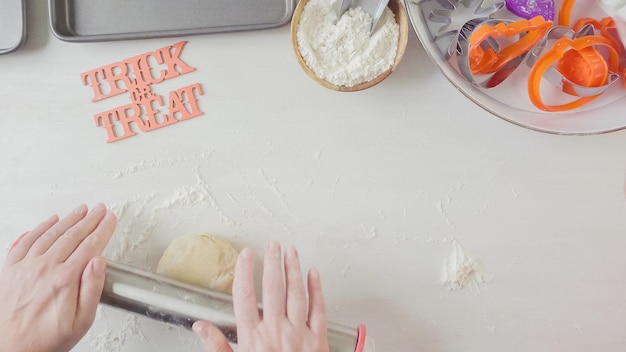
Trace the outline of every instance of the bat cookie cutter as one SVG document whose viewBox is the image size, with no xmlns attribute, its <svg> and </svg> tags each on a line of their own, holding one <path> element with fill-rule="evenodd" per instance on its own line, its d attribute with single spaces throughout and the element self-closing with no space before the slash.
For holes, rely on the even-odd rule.
<svg viewBox="0 0 626 352">
<path fill-rule="evenodd" d="M 429 22 L 443 25 L 434 33 L 433 37 L 434 41 L 449 40 L 450 42 L 443 54 L 448 61 L 458 50 L 459 37 L 462 33 L 466 25 L 472 25 L 487 20 L 495 13 L 504 7 L 504 1 L 483 7 L 483 0 L 412 0 L 415 4 L 420 5 L 427 2 L 433 2 L 437 5 L 430 12 L 426 18 Z"/>
<path fill-rule="evenodd" d="M 538 16 L 530 20 L 523 20 L 515 21 L 503 19 L 493 19 L 484 21 L 474 28 L 467 28 L 459 37 L 459 47 L 457 64 L 462 75 L 471 83 L 482 88 L 492 88 L 498 85 L 512 74 L 523 61 L 530 50 L 544 35 L 553 22 L 545 21 L 542 17 Z M 479 83 L 475 77 L 479 75 L 491 75 L 485 80 Z"/>
<path fill-rule="evenodd" d="M 552 25 L 552 21 L 545 21 L 542 16 L 537 16 L 529 20 L 521 20 L 509 23 L 500 22 L 493 25 L 484 22 L 479 26 L 473 30 L 469 39 L 469 48 L 470 68 L 473 74 L 485 74 L 494 73 L 509 62 L 517 57 L 526 53 L 541 39 Z M 501 38 L 511 38 L 516 36 L 519 38 L 506 46 L 501 50 L 497 51 L 492 48 L 485 49 L 480 45 L 488 38 L 496 39 Z"/>
</svg>

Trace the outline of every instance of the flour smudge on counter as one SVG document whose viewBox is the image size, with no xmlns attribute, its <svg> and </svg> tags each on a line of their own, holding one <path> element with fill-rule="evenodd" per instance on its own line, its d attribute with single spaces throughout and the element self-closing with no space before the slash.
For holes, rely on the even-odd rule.
<svg viewBox="0 0 626 352">
<path fill-rule="evenodd" d="M 140 328 L 140 324 L 137 316 L 128 314 L 122 323 L 121 327 L 117 333 L 114 333 L 110 327 L 106 323 L 106 328 L 96 333 L 93 328 L 86 336 L 90 344 L 99 352 L 117 352 L 121 351 L 122 347 L 127 341 L 133 337 L 137 337 L 144 342 L 148 342 L 147 338 Z M 105 313 L 103 307 L 99 307 L 97 314 L 97 321 L 107 321 L 104 319 Z"/>
<path fill-rule="evenodd" d="M 446 197 L 440 200 L 439 201 L 436 205 L 437 210 L 439 214 L 443 217 L 447 224 L 451 226 L 452 228 L 456 228 L 455 224 L 451 219 L 448 213 L 447 209 L 444 205 L 444 201 L 447 206 L 453 200 L 448 196 L 446 196 Z"/>
<path fill-rule="evenodd" d="M 118 179 L 140 172 L 160 167 L 168 167 L 193 162 L 199 162 L 204 161 L 210 158 L 214 151 L 214 149 L 208 149 L 208 148 L 189 155 L 182 155 L 163 157 L 163 155 L 154 155 L 142 160 L 138 163 L 129 167 L 121 168 L 114 172 L 113 177 L 114 179 Z"/>
</svg>

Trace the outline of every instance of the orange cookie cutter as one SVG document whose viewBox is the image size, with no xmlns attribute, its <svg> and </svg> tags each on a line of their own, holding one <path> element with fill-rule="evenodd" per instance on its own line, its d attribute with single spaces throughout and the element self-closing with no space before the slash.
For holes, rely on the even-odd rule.
<svg viewBox="0 0 626 352">
<path fill-rule="evenodd" d="M 586 17 L 578 20 L 572 27 L 573 31 L 578 31 L 586 25 L 591 25 L 600 33 L 596 33 L 603 36 L 615 43 L 614 48 L 619 51 L 623 50 L 623 46 L 617 35 L 617 28 L 614 19 L 610 17 L 605 17 L 599 21 L 593 18 Z M 558 22 L 558 26 L 570 26 L 571 18 L 571 11 L 574 4 L 574 0 L 563 0 L 559 13 Z"/>
<path fill-rule="evenodd" d="M 558 16 L 558 20 L 557 22 L 559 26 L 570 26 L 570 21 L 571 11 L 573 7 L 574 3 L 574 0 L 563 0 L 563 1 L 560 8 Z"/>
<path fill-rule="evenodd" d="M 619 79 L 619 75 L 613 72 L 609 72 L 606 84 L 602 84 L 606 77 L 607 73 L 606 59 L 600 52 L 593 48 L 588 48 L 583 55 L 578 55 L 574 52 L 567 54 L 566 58 L 561 59 L 555 67 L 551 66 L 543 76 L 556 86 L 566 93 L 576 96 L 591 96 L 600 94 L 605 90 L 613 83 Z M 550 40 L 556 40 L 563 37 L 574 39 L 586 36 L 594 36 L 595 30 L 591 24 L 583 26 L 577 33 L 568 27 L 558 26 L 551 28 L 546 35 L 529 54 L 527 61 L 528 66 L 532 67 L 540 56 Z"/>
<path fill-rule="evenodd" d="M 470 57 L 469 59 L 470 44 L 469 40 L 474 30 L 480 26 L 494 26 L 500 23 L 509 24 L 514 22 L 510 20 L 500 19 L 489 19 L 481 22 L 474 26 L 465 26 L 458 37 L 457 52 L 457 58 L 456 63 L 460 72 L 468 82 L 476 86 L 487 89 L 495 87 L 511 75 L 523 61 L 527 53 L 523 53 L 505 63 L 485 79 L 480 82 L 477 80 L 470 67 Z M 490 37 L 486 37 L 484 41 L 479 44 L 482 49 L 492 50 L 495 52 L 500 52 L 500 44 L 494 39 Z"/>
<path fill-rule="evenodd" d="M 599 21 L 592 18 L 583 18 L 577 21 L 573 27 L 573 30 L 577 31 L 587 25 L 593 26 L 597 33 L 610 40 L 613 44 L 615 50 L 622 56 L 626 51 L 623 44 L 619 39 L 616 24 L 613 18 L 609 17 L 606 17 Z M 621 78 L 623 87 L 626 88 L 626 58 L 621 56 L 620 57 L 619 71 Z"/>
<path fill-rule="evenodd" d="M 597 32 L 596 34 L 602 35 L 604 37 L 610 40 L 614 43 L 614 47 L 618 52 L 622 51 L 623 46 L 620 40 L 616 37 L 617 29 L 615 21 L 610 17 L 605 17 L 599 21 L 595 19 L 591 18 L 582 18 L 577 21 L 572 28 L 575 32 L 581 30 L 584 26 L 591 25 Z"/>
<path fill-rule="evenodd" d="M 552 26 L 552 21 L 545 21 L 542 16 L 537 16 L 529 20 L 521 20 L 509 23 L 501 22 L 494 25 L 484 24 L 478 26 L 474 29 L 469 38 L 469 51 L 470 69 L 473 74 L 491 74 L 496 72 L 516 58 L 526 54 L 537 42 L 543 38 L 545 34 Z M 487 39 L 510 38 L 519 36 L 518 40 L 497 51 L 492 47 L 486 47 L 482 45 Z"/>
<path fill-rule="evenodd" d="M 619 53 L 614 49 L 613 44 L 610 40 L 601 36 L 591 35 L 574 38 L 562 37 L 555 42 L 551 49 L 537 59 L 530 71 L 528 83 L 528 91 L 531 102 L 539 109 L 550 112 L 559 112 L 578 108 L 596 99 L 612 83 L 610 71 L 616 72 L 619 68 Z M 571 80 L 562 82 L 561 87 L 563 91 L 573 95 L 578 95 L 579 99 L 560 105 L 545 105 L 541 97 L 540 88 L 542 79 L 546 73 L 553 65 L 564 59 L 562 66 L 577 66 L 571 70 L 578 72 L 598 71 L 590 74 L 591 78 L 586 78 L 584 83 L 601 84 L 596 86 L 592 85 L 583 87 L 597 88 L 597 94 L 585 96 L 581 96 L 575 89 L 575 85 L 571 85 Z M 597 60 L 595 46 L 602 46 L 608 48 L 608 63 L 605 59 Z M 579 82 L 572 82 L 580 86 Z"/>
<path fill-rule="evenodd" d="M 576 32 L 585 25 L 588 24 L 592 24 L 595 28 L 599 30 L 601 35 L 605 37 L 614 43 L 614 47 L 620 54 L 624 52 L 624 48 L 620 40 L 616 36 L 616 29 L 614 20 L 609 17 L 598 21 L 594 19 L 588 18 L 579 19 L 573 28 Z M 569 26 L 571 19 L 571 12 L 574 5 L 574 0 L 563 0 L 558 15 L 558 25 L 563 26 Z M 626 89 L 626 64 L 620 66 L 619 71 L 622 82 L 622 86 Z M 611 31 L 615 31 L 615 33 L 611 33 Z"/>
</svg>

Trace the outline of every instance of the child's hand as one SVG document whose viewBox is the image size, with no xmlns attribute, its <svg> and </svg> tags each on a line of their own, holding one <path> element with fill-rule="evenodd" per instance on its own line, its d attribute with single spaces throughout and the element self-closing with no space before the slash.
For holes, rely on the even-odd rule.
<svg viewBox="0 0 626 352">
<path fill-rule="evenodd" d="M 104 205 L 100 204 L 92 209 L 89 214 L 86 206 L 82 205 L 60 221 L 56 215 L 43 222 L 31 231 L 21 236 L 8 253 L 5 263 L 0 273 L 0 351 L 23 352 L 32 352 L 69 351 L 86 333 L 92 325 L 104 284 L 106 261 L 101 254 L 112 235 L 116 225 L 116 219 L 113 213 L 107 211 Z"/>
<path fill-rule="evenodd" d="M 324 301 L 320 278 L 316 269 L 308 273 L 308 289 L 309 301 L 307 306 L 307 293 L 304 286 L 298 255 L 294 247 L 289 247 L 284 253 L 284 276 L 281 261 L 281 251 L 279 243 L 271 242 L 265 252 L 263 280 L 263 317 L 259 316 L 254 285 L 254 256 L 252 250 L 247 248 L 242 251 L 238 258 L 233 288 L 233 296 L 238 338 L 238 351 L 243 352 L 276 351 L 321 352 L 329 352 Z M 206 351 L 211 352 L 232 352 L 227 340 L 219 330 L 208 322 L 197 321 L 193 328 L 203 341 Z"/>
</svg>

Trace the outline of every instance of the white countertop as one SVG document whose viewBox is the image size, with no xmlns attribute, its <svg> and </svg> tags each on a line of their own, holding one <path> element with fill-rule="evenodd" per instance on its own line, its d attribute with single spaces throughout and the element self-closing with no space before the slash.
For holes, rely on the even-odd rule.
<svg viewBox="0 0 626 352">
<path fill-rule="evenodd" d="M 618 351 L 626 349 L 626 262 L 624 258 L 626 219 L 624 195 L 626 132 L 584 137 L 563 137 L 531 131 L 504 121 L 479 108 L 457 91 L 428 59 L 412 30 L 407 51 L 397 71 L 376 87 L 357 93 L 337 93 L 319 86 L 302 72 L 291 49 L 289 26 L 269 30 L 188 37 L 182 58 L 197 70 L 152 88 L 159 94 L 196 82 L 205 90 L 198 103 L 205 115 L 108 145 L 105 131 L 93 123 L 94 114 L 128 103 L 127 94 L 92 104 L 91 88 L 81 85 L 80 73 L 178 42 L 180 38 L 84 44 L 62 43 L 48 32 L 45 2 L 28 2 L 28 42 L 17 52 L 0 57 L 0 148 L 0 193 L 4 225 L 0 240 L 3 246 L 53 212 L 63 215 L 81 202 L 110 204 L 122 218 L 108 253 L 110 257 L 153 270 L 160 253 L 173 237 L 205 231 L 228 238 L 238 247 L 255 246 L 259 253 L 270 238 L 298 246 L 305 267 L 317 266 L 322 274 L 330 321 L 351 326 L 365 322 L 380 351 L 460 352 L 465 351 Z M 201 350 L 191 333 L 106 308 L 102 310 L 92 331 L 75 351 L 128 351 Z M 479 262 L 486 282 L 449 292 L 440 282 L 440 271 L 455 242 Z M 119 251 L 124 240 L 136 246 L 134 251 Z"/>
</svg>

